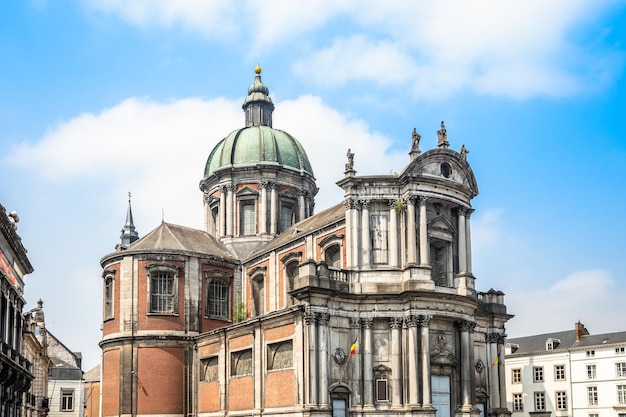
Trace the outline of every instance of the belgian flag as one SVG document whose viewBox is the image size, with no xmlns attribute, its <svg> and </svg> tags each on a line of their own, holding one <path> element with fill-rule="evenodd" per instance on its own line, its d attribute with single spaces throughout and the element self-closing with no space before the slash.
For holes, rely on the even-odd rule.
<svg viewBox="0 0 626 417">
<path fill-rule="evenodd" d="M 355 337 L 354 341 L 351 346 L 350 351 L 350 357 L 351 357 L 356 353 L 357 347 L 357 338 Z"/>
</svg>

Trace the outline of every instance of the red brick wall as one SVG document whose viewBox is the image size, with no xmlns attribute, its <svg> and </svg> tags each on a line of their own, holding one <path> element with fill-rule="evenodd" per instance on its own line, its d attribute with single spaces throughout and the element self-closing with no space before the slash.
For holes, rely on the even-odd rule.
<svg viewBox="0 0 626 417">
<path fill-rule="evenodd" d="M 220 411 L 220 402 L 219 381 L 213 381 L 211 382 L 200 382 L 198 390 L 198 409 L 199 413 L 211 412 Z"/>
<path fill-rule="evenodd" d="M 295 374 L 293 369 L 281 371 L 273 371 L 266 374 L 265 383 L 265 408 L 282 407 L 295 405 Z"/>
<path fill-rule="evenodd" d="M 245 376 L 230 379 L 228 385 L 229 411 L 253 409 L 253 396 L 254 392 L 253 388 L 253 380 L 252 376 Z"/>
<path fill-rule="evenodd" d="M 84 417 L 99 417 L 100 389 L 100 382 L 86 382 L 85 385 L 86 398 L 85 401 L 85 410 Z"/>
<path fill-rule="evenodd" d="M 102 402 L 103 416 L 116 416 L 120 415 L 119 392 L 120 364 L 120 351 L 116 349 L 104 352 L 103 357 L 103 364 L 102 387 L 103 391 Z"/>
<path fill-rule="evenodd" d="M 284 339 L 294 335 L 294 324 L 290 322 L 290 324 L 265 330 L 264 334 L 266 342 L 271 342 L 271 341 Z"/>
<path fill-rule="evenodd" d="M 179 414 L 183 412 L 183 368 L 184 350 L 180 348 L 139 348 L 138 353 L 137 409 L 137 414 Z"/>
</svg>

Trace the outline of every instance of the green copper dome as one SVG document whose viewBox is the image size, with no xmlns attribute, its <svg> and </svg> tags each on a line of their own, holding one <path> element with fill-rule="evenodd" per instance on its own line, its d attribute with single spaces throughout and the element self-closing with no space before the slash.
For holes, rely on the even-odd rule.
<svg viewBox="0 0 626 417">
<path fill-rule="evenodd" d="M 232 132 L 215 146 L 208 158 L 205 168 L 204 180 L 217 171 L 226 168 L 239 168 L 261 166 L 271 166 L 280 167 L 301 173 L 305 173 L 314 176 L 311 165 L 302 145 L 291 135 L 283 131 L 266 126 L 249 126 Z"/>
<path fill-rule="evenodd" d="M 248 90 L 248 95 L 242 106 L 245 114 L 245 127 L 232 132 L 215 146 L 208 158 L 205 168 L 203 179 L 207 179 L 216 172 L 224 169 L 243 168 L 261 166 L 282 168 L 302 174 L 307 174 L 314 177 L 311 165 L 302 145 L 291 135 L 283 131 L 272 128 L 272 114 L 274 106 L 269 96 L 269 90 L 261 79 L 261 68 L 257 64 L 255 80 Z"/>
</svg>

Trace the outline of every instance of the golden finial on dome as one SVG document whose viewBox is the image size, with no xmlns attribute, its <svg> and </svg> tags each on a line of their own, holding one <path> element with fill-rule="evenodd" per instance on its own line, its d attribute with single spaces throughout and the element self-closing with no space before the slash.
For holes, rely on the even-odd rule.
<svg viewBox="0 0 626 417">
<path fill-rule="evenodd" d="M 255 66 L 254 72 L 259 76 L 262 71 L 262 69 L 258 63 L 257 62 L 256 68 Z"/>
</svg>

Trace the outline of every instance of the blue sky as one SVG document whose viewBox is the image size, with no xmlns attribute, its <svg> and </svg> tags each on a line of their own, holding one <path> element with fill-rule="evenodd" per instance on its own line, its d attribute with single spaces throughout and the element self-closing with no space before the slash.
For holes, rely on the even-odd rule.
<svg viewBox="0 0 626 417">
<path fill-rule="evenodd" d="M 622 1 L 373 1 L 340 0 L 309 2 L 257 1 L 105 0 L 7 0 L 0 7 L 0 203 L 20 214 L 19 231 L 36 271 L 26 278 L 27 309 L 43 298 L 49 329 L 72 350 L 84 352 L 86 370 L 98 363 L 101 316 L 101 257 L 114 249 L 124 222 L 128 190 L 132 191 L 135 222 L 141 236 L 156 227 L 161 220 L 202 228 L 202 197 L 198 188 L 207 156 L 216 142 L 244 123 L 241 106 L 258 62 L 275 104 L 274 127 L 290 132 L 305 145 L 318 181 L 317 212 L 342 200 L 342 192 L 334 183 L 342 177 L 346 149 L 353 149 L 358 174 L 399 172 L 407 163 L 412 128 L 422 135 L 421 149 L 433 149 L 441 120 L 445 120 L 452 149 L 465 145 L 480 188 L 472 216 L 473 266 L 478 290 L 499 289 L 505 292 L 509 311 L 516 316 L 507 326 L 510 337 L 571 329 L 579 319 L 593 334 L 624 330 L 626 285 L 622 261 L 626 252 L 626 116 L 626 2 Z"/>
</svg>

